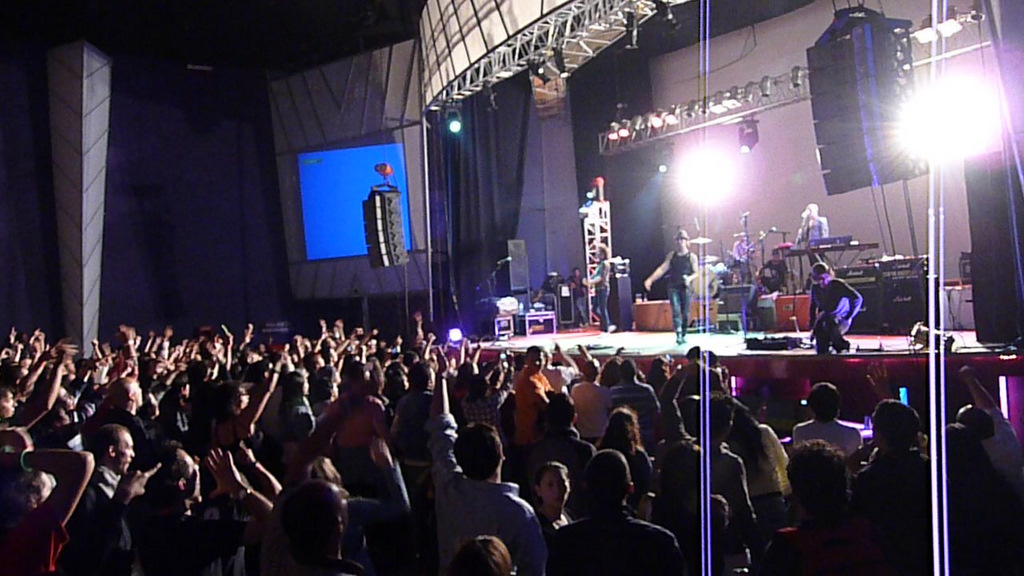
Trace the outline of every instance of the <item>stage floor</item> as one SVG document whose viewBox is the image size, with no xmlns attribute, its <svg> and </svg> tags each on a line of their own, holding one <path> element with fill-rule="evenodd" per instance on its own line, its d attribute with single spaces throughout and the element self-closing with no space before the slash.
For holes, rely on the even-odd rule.
<svg viewBox="0 0 1024 576">
<path fill-rule="evenodd" d="M 616 354 L 634 360 L 642 371 L 647 372 L 654 357 L 669 355 L 676 366 L 684 365 L 686 352 L 694 345 L 717 354 L 732 376 L 729 385 L 734 395 L 761 398 L 770 403 L 798 403 L 805 398 L 814 382 L 826 381 L 834 383 L 843 395 L 843 417 L 857 421 L 869 414 L 879 399 L 867 381 L 868 368 L 877 364 L 885 367 L 894 397 L 901 392 L 924 419 L 928 414 L 930 369 L 927 351 L 918 350 L 909 336 L 883 335 L 847 335 L 853 346 L 849 353 L 818 356 L 808 339 L 809 332 L 688 333 L 685 344 L 677 346 L 672 332 L 626 332 L 606 334 L 593 329 L 579 329 L 550 334 L 514 337 L 508 340 L 484 343 L 482 359 L 494 360 L 501 351 L 522 352 L 534 344 L 551 350 L 556 342 L 566 354 L 579 357 L 578 346 L 582 346 L 601 361 Z M 952 418 L 959 407 L 971 401 L 968 391 L 957 381 L 956 372 L 964 365 L 971 365 L 994 398 L 1002 398 L 1014 415 L 1024 412 L 1024 362 L 1014 350 L 993 350 L 979 344 L 974 331 L 953 332 L 954 350 L 936 370 L 944 368 L 947 376 L 945 391 L 948 417 Z M 786 350 L 749 350 L 745 338 L 767 338 L 792 337 L 800 339 L 801 348 Z M 1017 426 L 1021 424 L 1019 417 L 1011 416 Z"/>
</svg>

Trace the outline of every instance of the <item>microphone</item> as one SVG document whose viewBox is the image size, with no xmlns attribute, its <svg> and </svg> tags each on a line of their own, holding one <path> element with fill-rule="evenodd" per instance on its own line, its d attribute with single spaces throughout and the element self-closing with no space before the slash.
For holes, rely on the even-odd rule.
<svg viewBox="0 0 1024 576">
<path fill-rule="evenodd" d="M 749 217 L 750 213 L 751 212 L 747 211 L 741 214 L 741 219 L 745 219 Z"/>
<path fill-rule="evenodd" d="M 775 226 L 771 226 L 769 230 L 769 232 L 777 232 L 778 230 L 779 229 Z"/>
<path fill-rule="evenodd" d="M 513 260 L 511 256 L 508 256 L 499 260 L 498 260 L 497 264 L 502 264 L 509 263 Z"/>
</svg>

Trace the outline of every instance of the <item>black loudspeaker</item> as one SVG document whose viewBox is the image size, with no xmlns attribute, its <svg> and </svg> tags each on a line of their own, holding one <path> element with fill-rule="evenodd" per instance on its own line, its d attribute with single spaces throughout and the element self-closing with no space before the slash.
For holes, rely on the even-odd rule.
<svg viewBox="0 0 1024 576">
<path fill-rule="evenodd" d="M 908 334 L 911 328 L 918 322 L 927 320 L 927 304 L 926 287 L 927 259 L 922 257 L 880 262 L 878 265 L 881 276 L 882 296 L 882 313 L 881 331 L 888 334 Z"/>
<path fill-rule="evenodd" d="M 559 323 L 562 325 L 571 325 L 574 320 L 574 300 L 570 286 L 563 283 L 556 286 L 556 300 Z"/>
<path fill-rule="evenodd" d="M 1020 184 L 1014 170 L 1007 170 L 1000 152 L 989 155 L 965 160 L 965 175 L 971 242 L 971 267 L 974 313 L 978 341 L 985 343 L 1009 343 L 1021 336 L 1024 323 L 1024 303 L 1021 299 L 1022 281 L 1016 260 L 1016 254 L 1024 254 L 1024 206 Z"/>
<path fill-rule="evenodd" d="M 876 265 L 869 265 L 835 269 L 836 277 L 842 279 L 861 294 L 864 299 L 860 313 L 856 316 L 850 329 L 850 333 L 857 334 L 877 334 L 881 332 L 883 315 L 881 277 L 880 271 Z"/>
<path fill-rule="evenodd" d="M 408 255 L 406 251 L 400 193 L 396 190 L 382 190 L 374 189 L 363 203 L 364 228 L 368 254 L 372 268 L 378 268 L 399 265 L 408 263 Z"/>
<path fill-rule="evenodd" d="M 511 259 L 508 266 L 510 281 L 510 289 L 513 293 L 530 290 L 530 285 L 529 262 L 527 253 L 525 240 L 517 239 L 509 239 L 507 243 L 508 255 Z"/>
<path fill-rule="evenodd" d="M 746 300 L 746 309 L 748 318 L 753 319 L 756 314 L 756 285 L 736 285 L 722 288 L 722 304 L 717 311 L 721 314 L 739 314 L 743 312 L 744 300 Z"/>
<path fill-rule="evenodd" d="M 861 7 L 837 10 L 832 25 L 807 53 L 812 111 L 819 159 L 827 193 L 833 195 L 912 178 L 925 172 L 927 165 L 907 156 L 898 140 L 898 116 L 905 100 L 913 90 L 913 74 L 910 36 L 908 30 L 913 26 L 910 21 L 890 19 L 875 11 Z M 794 73 L 793 84 L 800 82 L 799 73 Z"/>
<path fill-rule="evenodd" d="M 631 331 L 633 328 L 633 299 L 631 277 L 627 275 L 620 276 L 616 275 L 613 279 L 614 293 L 610 296 L 614 298 L 618 308 L 618 322 L 615 322 L 613 315 L 613 323 L 617 324 L 619 331 Z"/>
</svg>

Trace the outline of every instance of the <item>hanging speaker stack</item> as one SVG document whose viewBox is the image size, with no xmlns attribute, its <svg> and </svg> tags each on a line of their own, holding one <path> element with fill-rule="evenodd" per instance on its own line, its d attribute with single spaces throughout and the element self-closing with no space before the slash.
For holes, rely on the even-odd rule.
<svg viewBox="0 0 1024 576">
<path fill-rule="evenodd" d="M 405 264 L 409 261 L 405 243 L 400 193 L 396 190 L 382 190 L 374 189 L 363 203 L 364 227 L 368 254 L 372 268 L 379 268 Z"/>
</svg>

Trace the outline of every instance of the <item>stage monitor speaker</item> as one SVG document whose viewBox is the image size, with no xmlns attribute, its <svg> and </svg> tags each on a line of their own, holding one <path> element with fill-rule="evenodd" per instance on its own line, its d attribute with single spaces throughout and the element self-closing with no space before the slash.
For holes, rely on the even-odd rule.
<svg viewBox="0 0 1024 576">
<path fill-rule="evenodd" d="M 719 313 L 724 314 L 739 314 L 743 312 L 745 300 L 748 320 L 754 318 L 756 314 L 756 285 L 746 285 L 728 286 L 722 288 L 722 304 L 719 308 Z"/>
<path fill-rule="evenodd" d="M 508 266 L 510 281 L 510 289 L 513 293 L 530 290 L 530 284 L 529 263 L 525 240 L 517 239 L 511 239 L 507 241 L 508 255 L 511 259 Z"/>
<path fill-rule="evenodd" d="M 856 316 L 850 329 L 850 333 L 857 334 L 877 334 L 881 332 L 883 315 L 883 305 L 881 281 L 881 275 L 877 265 L 868 265 L 836 269 L 836 277 L 845 281 L 861 294 L 864 299 L 860 313 Z"/>
<path fill-rule="evenodd" d="M 1007 170 L 1001 153 L 997 152 L 989 155 L 965 160 L 965 175 L 971 243 L 971 273 L 973 288 L 974 316 L 978 341 L 984 343 L 1009 343 L 1020 337 L 1024 326 L 1024 303 L 1022 299 L 1023 282 L 1016 264 L 1016 254 L 1024 254 L 1024 205 L 1020 183 L 1014 170 Z"/>
<path fill-rule="evenodd" d="M 879 262 L 878 266 L 881 275 L 882 297 L 882 313 L 881 330 L 887 334 L 907 334 L 917 322 L 927 321 L 927 307 L 926 286 L 927 260 L 923 257 Z"/>
<path fill-rule="evenodd" d="M 368 255 L 372 269 L 400 265 L 408 263 L 408 255 L 406 251 L 400 193 L 396 191 L 373 190 L 363 204 L 364 229 Z"/>
<path fill-rule="evenodd" d="M 898 140 L 898 118 L 904 97 L 913 91 L 912 45 L 908 30 L 913 26 L 910 21 L 890 19 L 875 11 L 860 7 L 837 10 L 833 24 L 814 45 L 807 49 L 808 78 L 818 155 L 827 193 L 833 195 L 912 178 L 925 172 L 927 165 L 909 158 Z M 798 70 L 793 75 L 792 83 L 797 86 L 801 80 Z"/>
</svg>

